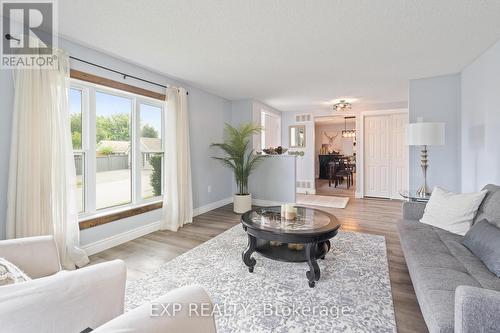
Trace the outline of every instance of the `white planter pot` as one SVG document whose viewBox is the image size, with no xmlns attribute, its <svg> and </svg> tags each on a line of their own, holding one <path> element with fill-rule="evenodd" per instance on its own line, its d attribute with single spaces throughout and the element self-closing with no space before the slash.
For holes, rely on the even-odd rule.
<svg viewBox="0 0 500 333">
<path fill-rule="evenodd" d="M 234 196 L 233 194 L 233 211 L 236 213 L 241 214 L 246 212 L 252 209 L 252 198 L 251 194 L 243 195 L 239 195 L 235 194 Z"/>
</svg>

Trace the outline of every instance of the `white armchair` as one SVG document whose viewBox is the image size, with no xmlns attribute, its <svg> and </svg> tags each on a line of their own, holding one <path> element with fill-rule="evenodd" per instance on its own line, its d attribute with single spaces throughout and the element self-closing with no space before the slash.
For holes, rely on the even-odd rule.
<svg viewBox="0 0 500 333">
<path fill-rule="evenodd" d="M 73 271 L 61 271 L 57 248 L 52 236 L 44 236 L 0 241 L 0 256 L 15 264 L 34 280 L 27 282 L 4 286 L 0 286 L 0 329 L 1 333 L 48 332 L 80 333 L 87 328 L 92 328 L 97 333 L 127 332 L 154 333 L 178 332 L 189 333 L 201 332 L 212 333 L 217 332 L 213 315 L 203 316 L 190 315 L 186 307 L 173 317 L 165 316 L 151 317 L 151 303 L 145 304 L 124 314 L 124 295 L 126 279 L 126 267 L 123 261 L 116 260 L 86 267 Z M 209 297 L 201 286 L 187 286 L 170 292 L 158 299 L 156 303 L 167 304 L 172 303 L 212 305 Z"/>
<path fill-rule="evenodd" d="M 2 332 L 80 332 L 88 327 L 95 328 L 122 314 L 124 306 L 124 294 L 126 279 L 126 267 L 123 261 L 117 260 L 99 264 L 72 271 L 61 271 L 57 248 L 52 236 L 34 237 L 0 241 L 0 256 L 15 264 L 34 280 L 0 287 L 0 320 Z"/>
<path fill-rule="evenodd" d="M 212 303 L 206 291 L 200 286 L 195 285 L 191 285 L 176 289 L 166 294 L 151 303 L 147 303 L 124 314 L 96 329 L 93 333 L 157 333 L 216 333 L 216 327 L 214 318 L 212 314 Z M 152 303 L 158 311 L 152 311 L 160 315 L 163 309 L 160 304 L 168 308 L 170 315 L 163 315 L 155 317 L 151 317 L 152 307 Z M 180 311 L 173 314 L 172 307 L 175 304 L 181 306 Z M 207 306 L 204 311 L 200 310 L 202 306 Z M 193 308 L 189 309 L 190 304 L 197 308 Z"/>
</svg>

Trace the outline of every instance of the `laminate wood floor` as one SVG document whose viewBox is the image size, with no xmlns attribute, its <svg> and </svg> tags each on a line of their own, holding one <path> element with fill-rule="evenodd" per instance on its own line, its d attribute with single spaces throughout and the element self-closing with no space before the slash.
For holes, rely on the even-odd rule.
<svg viewBox="0 0 500 333">
<path fill-rule="evenodd" d="M 395 220 L 401 216 L 401 202 L 397 201 L 373 199 L 357 199 L 351 198 L 346 209 L 320 208 L 336 215 L 341 223 L 343 230 L 382 235 L 386 238 L 390 275 L 397 327 L 399 333 L 420 332 L 428 332 L 420 311 L 401 248 L 398 234 L 396 229 Z M 168 231 L 158 231 L 94 255 L 90 258 L 92 264 L 115 259 L 121 259 L 126 262 L 128 271 L 128 280 L 135 280 L 152 271 L 162 264 L 221 233 L 239 223 L 239 215 L 232 213 L 232 205 L 228 205 L 195 217 L 193 223 L 185 226 L 175 233 Z"/>
<path fill-rule="evenodd" d="M 315 182 L 316 194 L 319 195 L 335 196 L 355 198 L 356 183 L 355 180 L 355 174 L 354 177 L 354 184 L 348 189 L 345 181 L 337 187 L 335 187 L 333 183 L 330 187 L 329 185 L 329 181 L 325 179 L 316 179 Z"/>
</svg>

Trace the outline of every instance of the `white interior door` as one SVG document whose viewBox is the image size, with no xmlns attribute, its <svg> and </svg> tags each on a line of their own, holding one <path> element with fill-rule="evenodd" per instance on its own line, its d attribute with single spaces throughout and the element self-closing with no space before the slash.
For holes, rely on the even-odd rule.
<svg viewBox="0 0 500 333">
<path fill-rule="evenodd" d="M 391 116 L 392 137 L 391 141 L 392 145 L 391 153 L 391 169 L 392 191 L 391 199 L 401 199 L 400 192 L 403 191 L 407 191 L 409 186 L 408 175 L 408 147 L 406 144 L 406 126 L 408 123 L 408 114 L 398 114 Z"/>
<path fill-rule="evenodd" d="M 408 116 L 407 113 L 382 115 L 366 116 L 364 119 L 364 196 L 387 198 L 400 199 L 400 192 L 408 189 L 408 148 L 405 141 L 405 129 L 408 122 Z"/>
<path fill-rule="evenodd" d="M 381 116 L 369 116 L 365 117 L 364 126 L 364 136 L 365 140 L 364 145 L 364 192 L 365 196 L 375 197 L 390 198 L 392 190 L 390 184 L 390 148 L 389 137 L 391 133 L 389 129 L 390 120 L 390 116 L 383 115 Z"/>
</svg>

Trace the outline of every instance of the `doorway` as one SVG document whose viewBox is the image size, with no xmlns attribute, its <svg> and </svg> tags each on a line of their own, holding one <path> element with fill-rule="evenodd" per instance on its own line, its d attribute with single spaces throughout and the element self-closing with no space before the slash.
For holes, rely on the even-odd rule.
<svg viewBox="0 0 500 333">
<path fill-rule="evenodd" d="M 354 198 L 356 191 L 356 116 L 328 116 L 315 118 L 315 160 L 314 164 L 315 170 L 316 195 L 345 197 Z"/>
</svg>

